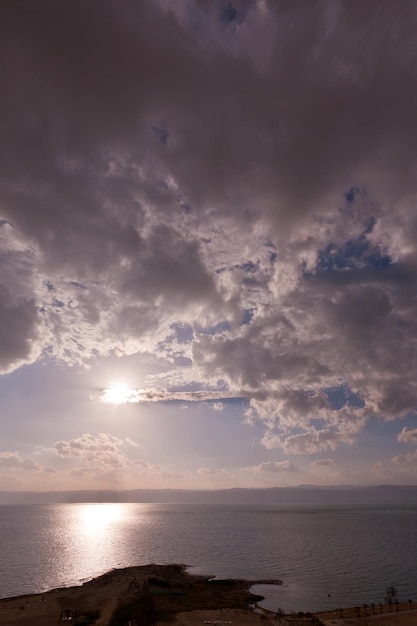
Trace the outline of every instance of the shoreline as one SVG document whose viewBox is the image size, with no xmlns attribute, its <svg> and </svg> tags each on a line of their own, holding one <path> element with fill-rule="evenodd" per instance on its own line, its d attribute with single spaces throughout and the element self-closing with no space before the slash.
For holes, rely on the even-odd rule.
<svg viewBox="0 0 417 626">
<path fill-rule="evenodd" d="M 189 571 L 190 565 L 172 563 L 174 564 L 150 564 L 118 568 L 114 568 L 96 576 L 82 580 L 79 584 L 59 587 L 55 587 L 42 591 L 11 596 L 0 597 L 0 606 L 4 602 L 28 598 L 33 598 L 47 595 L 52 593 L 69 591 L 80 589 L 86 589 L 90 586 L 96 587 L 101 584 L 106 584 L 119 575 L 124 576 L 130 573 L 137 576 L 143 573 L 145 577 L 158 573 L 173 572 L 196 581 L 201 581 L 209 583 L 217 582 L 221 584 L 225 581 L 249 587 L 260 584 L 277 585 L 282 585 L 283 581 L 279 579 L 257 579 L 255 580 L 235 578 L 218 578 L 214 575 L 198 574 L 194 574 Z M 265 598 L 260 595 L 251 593 L 252 596 L 261 599 Z"/>
<path fill-rule="evenodd" d="M 152 624 L 160 626 L 200 626 L 207 624 L 238 626 L 270 626 L 297 623 L 312 623 L 337 626 L 368 623 L 385 626 L 406 626 L 417 624 L 417 603 L 399 603 L 398 607 L 394 604 L 390 607 L 386 604 L 363 604 L 357 607 L 338 608 L 331 611 L 287 613 L 281 615 L 257 605 L 264 597 L 251 592 L 250 588 L 257 584 L 281 585 L 282 581 L 278 579 L 249 580 L 245 579 L 217 579 L 210 575 L 190 574 L 186 564 L 174 564 L 166 565 L 151 564 L 110 570 L 79 585 L 52 589 L 46 592 L 0 598 L 0 626 L 55 626 L 66 611 L 73 617 L 70 623 L 87 625 L 106 626 L 116 610 L 122 607 L 149 605 L 152 609 Z"/>
<path fill-rule="evenodd" d="M 264 597 L 253 594 L 248 590 L 255 584 L 282 584 L 282 580 L 274 579 L 251 580 L 239 579 L 218 579 L 210 575 L 201 575 L 188 573 L 186 564 L 176 564 L 164 565 L 151 564 L 111 570 L 79 585 L 52 589 L 45 592 L 0 598 L 0 626 L 34 626 L 38 623 L 47 626 L 56 624 L 62 612 L 68 610 L 79 615 L 100 612 L 100 618 L 91 624 L 106 624 L 117 607 L 135 600 L 145 594 L 151 597 L 157 611 L 165 622 L 167 617 L 174 619 L 176 614 L 196 610 L 220 610 L 224 608 L 247 610 L 250 603 L 255 604 Z"/>
</svg>

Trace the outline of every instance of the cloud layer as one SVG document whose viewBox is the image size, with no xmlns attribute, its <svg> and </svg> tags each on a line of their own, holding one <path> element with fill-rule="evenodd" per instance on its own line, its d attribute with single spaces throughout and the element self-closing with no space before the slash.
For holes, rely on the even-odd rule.
<svg viewBox="0 0 417 626">
<path fill-rule="evenodd" d="M 342 445 L 352 445 L 371 417 L 389 421 L 410 415 L 417 406 L 416 176 L 417 147 L 413 133 L 417 100 L 415 38 L 417 15 L 414 3 L 365 0 L 359 3 L 329 0 L 204 2 L 72 2 L 63 4 L 42 0 L 31 6 L 19 0 L 5 0 L 0 9 L 1 64 L 0 145 L 0 368 L 4 374 L 41 359 L 85 367 L 103 356 L 152 353 L 169 364 L 170 373 L 150 381 L 139 401 L 248 399 L 247 423 L 263 425 L 262 446 L 291 455 L 327 454 Z M 56 444 L 57 454 L 104 462 L 103 445 L 111 447 L 106 463 L 125 464 L 118 441 L 75 439 Z M 294 467 L 285 460 L 260 465 L 260 471 L 284 472 Z M 415 442 L 415 430 L 402 430 L 398 442 Z M 2 457 L 2 463 L 26 463 L 17 457 Z"/>
</svg>

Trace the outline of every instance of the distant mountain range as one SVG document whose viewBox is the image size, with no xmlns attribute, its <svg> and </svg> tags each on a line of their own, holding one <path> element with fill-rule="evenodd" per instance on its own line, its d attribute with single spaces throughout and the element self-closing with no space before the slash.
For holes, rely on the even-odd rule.
<svg viewBox="0 0 417 626">
<path fill-rule="evenodd" d="M 235 488 L 222 490 L 179 490 L 175 489 L 159 490 L 138 489 L 134 490 L 108 490 L 98 491 L 88 490 L 66 491 L 32 492 L 0 491 L 0 504 L 28 504 L 94 502 L 101 503 L 142 503 L 255 504 L 292 504 L 315 503 L 319 504 L 346 503 L 417 503 L 417 486 L 397 486 L 387 485 L 360 487 L 352 486 L 345 486 L 319 487 L 311 485 L 303 485 L 296 487 L 279 487 L 260 489 Z"/>
</svg>

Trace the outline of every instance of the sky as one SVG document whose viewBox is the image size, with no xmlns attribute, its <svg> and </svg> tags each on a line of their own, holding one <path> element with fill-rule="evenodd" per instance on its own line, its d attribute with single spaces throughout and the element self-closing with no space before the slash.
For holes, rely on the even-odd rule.
<svg viewBox="0 0 417 626">
<path fill-rule="evenodd" d="M 203 489 L 313 485 L 417 484 L 417 139 L 417 8 L 414 0 L 230 0 L 70 0 L 2 0 L 0 12 L 0 490 L 128 489 L 141 488 Z"/>
</svg>

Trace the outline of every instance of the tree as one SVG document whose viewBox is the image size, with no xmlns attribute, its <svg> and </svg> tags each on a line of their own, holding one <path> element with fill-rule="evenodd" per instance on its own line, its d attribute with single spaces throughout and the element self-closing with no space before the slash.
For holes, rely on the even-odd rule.
<svg viewBox="0 0 417 626">
<path fill-rule="evenodd" d="M 386 592 L 385 599 L 386 603 L 390 605 L 397 600 L 397 597 L 398 591 L 396 587 L 392 585 L 391 585 L 387 587 Z"/>
</svg>

